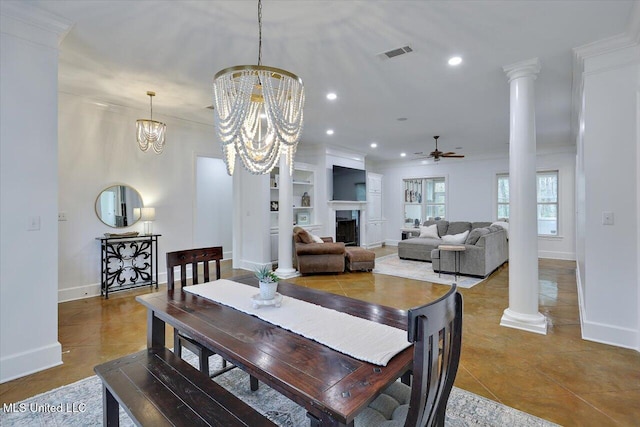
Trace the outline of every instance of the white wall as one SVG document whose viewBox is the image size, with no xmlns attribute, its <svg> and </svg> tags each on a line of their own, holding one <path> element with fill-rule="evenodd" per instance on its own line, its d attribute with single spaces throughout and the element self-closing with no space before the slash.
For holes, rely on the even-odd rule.
<svg viewBox="0 0 640 427">
<path fill-rule="evenodd" d="M 233 201 L 234 205 L 233 226 L 233 267 L 250 270 L 254 270 L 261 266 L 271 264 L 270 225 L 270 200 L 269 175 L 253 175 L 246 171 L 237 160 L 233 178 Z"/>
<path fill-rule="evenodd" d="M 640 90 L 640 46 L 636 43 L 632 46 L 589 57 L 584 59 L 582 129 L 579 139 L 578 178 L 583 190 L 579 192 L 578 216 L 585 229 L 579 233 L 579 278 L 583 328 L 583 336 L 588 339 L 640 350 L 639 314 L 640 271 L 638 266 L 640 214 L 639 209 L 640 186 L 638 173 L 640 104 L 638 94 Z M 614 214 L 614 225 L 604 225 L 602 219 L 605 210 Z"/>
<path fill-rule="evenodd" d="M 223 246 L 224 258 L 232 258 L 232 225 L 233 209 L 232 186 L 232 177 L 227 174 L 224 160 L 209 157 L 197 156 L 196 163 L 196 200 L 194 235 L 194 247 Z"/>
<path fill-rule="evenodd" d="M 100 246 L 96 238 L 106 232 L 142 231 L 144 226 L 140 222 L 122 229 L 113 229 L 103 224 L 94 213 L 94 204 L 99 191 L 118 182 L 130 185 L 139 191 L 145 205 L 156 208 L 156 219 L 153 225 L 154 233 L 162 234 L 158 241 L 160 282 L 166 281 L 165 252 L 195 247 L 195 175 L 196 155 L 221 157 L 220 148 L 215 138 L 213 125 L 200 124 L 163 116 L 161 111 L 154 111 L 154 118 L 167 124 L 167 142 L 163 154 L 157 155 L 151 151 L 141 152 L 135 139 L 135 120 L 148 116 L 148 111 L 112 106 L 101 106 L 91 100 L 68 94 L 59 94 L 59 210 L 66 213 L 68 220 L 59 223 L 59 301 L 65 301 L 99 294 L 100 270 Z M 231 219 L 227 218 L 226 227 L 231 228 Z M 161 93 L 162 88 L 152 88 Z"/>
<path fill-rule="evenodd" d="M 58 181 L 57 152 L 58 119 L 57 112 L 57 87 L 58 41 L 69 25 L 47 14 L 27 10 L 3 1 L 0 5 L 0 64 L 0 200 L 0 383 L 61 364 L 61 347 L 58 341 L 57 282 L 58 268 L 57 185 Z M 31 224 L 35 230 L 27 231 Z"/>
<path fill-rule="evenodd" d="M 447 185 L 447 220 L 452 221 L 493 221 L 497 219 L 496 206 L 496 174 L 509 172 L 508 158 L 506 152 L 504 157 L 484 159 L 469 157 L 459 161 L 455 160 L 449 161 L 445 159 L 435 164 L 424 165 L 416 163 L 410 165 L 406 163 L 376 164 L 375 171 L 384 175 L 383 184 L 383 202 L 386 221 L 384 230 L 385 244 L 396 245 L 401 236 L 400 229 L 403 225 L 403 179 L 426 177 L 445 177 Z M 538 248 L 540 257 L 575 260 L 575 225 L 574 221 L 575 203 L 574 187 L 575 177 L 575 152 L 566 150 L 553 153 L 544 153 L 537 156 L 537 170 L 559 170 L 559 237 L 539 237 Z"/>
</svg>

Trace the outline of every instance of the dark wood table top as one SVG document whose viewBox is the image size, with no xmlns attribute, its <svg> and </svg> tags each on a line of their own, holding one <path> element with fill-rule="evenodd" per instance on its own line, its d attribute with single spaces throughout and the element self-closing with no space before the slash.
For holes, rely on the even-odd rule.
<svg viewBox="0 0 640 427">
<path fill-rule="evenodd" d="M 139 296 L 135 299 L 150 309 L 149 326 L 149 344 L 164 345 L 164 323 L 159 330 L 157 319 L 186 333 L 216 353 L 302 406 L 325 425 L 349 425 L 358 413 L 387 386 L 412 367 L 413 347 L 409 347 L 391 359 L 387 366 L 383 367 L 355 359 L 316 342 L 247 314 L 176 288 L 175 290 Z M 408 312 L 316 290 L 281 281 L 278 287 L 279 293 L 380 323 L 406 330 Z M 231 280 L 258 287 L 257 280 L 251 275 Z"/>
</svg>

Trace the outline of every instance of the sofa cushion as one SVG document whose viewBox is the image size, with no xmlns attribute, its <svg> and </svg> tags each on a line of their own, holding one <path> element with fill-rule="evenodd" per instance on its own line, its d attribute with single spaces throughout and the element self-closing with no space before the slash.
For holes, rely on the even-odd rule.
<svg viewBox="0 0 640 427">
<path fill-rule="evenodd" d="M 307 244 L 312 243 L 314 243 L 314 240 L 310 234 L 304 229 L 300 227 L 295 227 L 294 230 L 294 235 L 296 238 L 296 242 L 307 243 Z"/>
<path fill-rule="evenodd" d="M 480 228 L 476 228 L 472 230 L 471 231 L 467 237 L 465 244 L 471 245 L 475 245 L 481 236 L 489 233 L 489 229 L 487 227 L 484 227 Z"/>
<path fill-rule="evenodd" d="M 450 244 L 463 244 L 467 238 L 468 234 L 469 234 L 469 230 L 464 231 L 464 232 L 452 235 L 445 235 L 441 238 L 443 243 Z"/>
<path fill-rule="evenodd" d="M 449 222 L 445 220 L 428 220 L 423 223 L 424 226 L 429 226 L 435 224 L 437 225 L 438 233 L 439 236 L 443 236 L 443 235 L 447 234 L 447 230 L 449 225 Z"/>
<path fill-rule="evenodd" d="M 460 221 L 457 221 L 453 222 L 449 222 L 449 224 L 447 230 L 445 234 L 450 235 L 454 235 L 459 234 L 465 231 L 470 231 L 471 229 L 471 223 L 469 222 Z M 441 234 L 442 238 L 443 234 Z"/>
<path fill-rule="evenodd" d="M 496 232 L 502 230 L 503 230 L 503 228 L 499 226 L 495 225 L 492 225 L 488 227 L 489 232 Z"/>
<path fill-rule="evenodd" d="M 472 230 L 478 228 L 486 228 L 490 226 L 491 224 L 491 222 L 486 222 L 483 221 L 479 222 L 473 222 L 471 223 L 472 227 L 471 228 Z"/>
<path fill-rule="evenodd" d="M 509 236 L 509 223 L 507 222 L 502 221 L 498 221 L 491 224 L 493 226 L 498 226 L 502 228 L 506 231 L 507 237 L 508 240 Z"/>
<path fill-rule="evenodd" d="M 438 233 L 437 224 L 433 224 L 429 226 L 421 226 L 420 229 L 420 233 L 419 237 L 424 238 L 433 238 L 437 239 L 440 237 Z"/>
<path fill-rule="evenodd" d="M 296 244 L 295 250 L 298 257 L 306 255 L 323 255 L 340 254 L 344 255 L 345 251 L 345 246 L 343 242 L 339 242 L 333 243 L 312 243 L 306 244 L 300 243 Z"/>
<path fill-rule="evenodd" d="M 320 237 L 311 233 L 308 233 L 311 237 L 314 243 L 324 243 L 324 240 Z"/>
</svg>

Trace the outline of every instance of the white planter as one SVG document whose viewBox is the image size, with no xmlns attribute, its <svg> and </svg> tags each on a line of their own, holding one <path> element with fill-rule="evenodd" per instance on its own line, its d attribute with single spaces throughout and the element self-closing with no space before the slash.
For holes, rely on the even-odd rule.
<svg viewBox="0 0 640 427">
<path fill-rule="evenodd" d="M 273 282 L 269 283 L 260 281 L 259 283 L 260 295 L 261 299 L 266 300 L 270 300 L 275 298 L 275 296 L 277 289 L 278 284 L 277 282 Z"/>
</svg>

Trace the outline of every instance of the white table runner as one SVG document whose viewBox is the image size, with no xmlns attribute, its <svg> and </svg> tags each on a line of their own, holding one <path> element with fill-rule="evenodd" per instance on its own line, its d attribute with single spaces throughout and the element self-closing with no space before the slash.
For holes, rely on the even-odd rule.
<svg viewBox="0 0 640 427">
<path fill-rule="evenodd" d="M 185 291 L 231 307 L 313 340 L 358 359 L 385 367 L 392 357 L 411 345 L 407 338 L 407 331 L 364 319 L 331 309 L 283 295 L 281 307 L 265 306 L 254 309 L 251 297 L 259 292 L 258 288 L 225 279 L 184 287 Z"/>
</svg>

